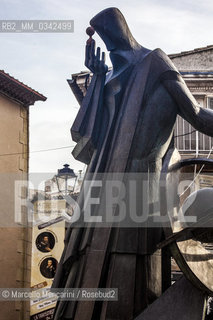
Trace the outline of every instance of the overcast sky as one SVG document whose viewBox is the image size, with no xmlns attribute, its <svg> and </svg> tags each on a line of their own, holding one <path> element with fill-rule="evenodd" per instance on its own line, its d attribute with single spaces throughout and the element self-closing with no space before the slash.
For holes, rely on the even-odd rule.
<svg viewBox="0 0 213 320">
<path fill-rule="evenodd" d="M 134 36 L 140 44 L 150 49 L 160 48 L 167 53 L 175 53 L 213 44 L 212 32 L 213 28 L 213 0 L 198 1 L 192 0 L 181 0 L 177 1 L 169 0 L 95 0 L 91 1 L 79 0 L 1 0 L 0 20 L 11 19 L 55 19 L 59 20 L 64 19 L 74 19 L 74 33 L 44 33 L 20 33 L 13 34 L 1 33 L 0 69 L 4 70 L 47 97 L 47 102 L 38 102 L 30 108 L 30 151 L 75 145 L 70 138 L 70 129 L 79 107 L 66 81 L 72 74 L 86 69 L 83 64 L 85 43 L 88 37 L 84 32 L 91 18 L 102 9 L 113 6 L 119 8 L 124 15 Z M 30 154 L 30 172 L 54 172 L 66 163 L 76 170 L 83 168 L 83 164 L 72 159 L 71 148 L 60 150 Z M 106 49 L 96 34 L 94 37 L 101 48 Z"/>
</svg>

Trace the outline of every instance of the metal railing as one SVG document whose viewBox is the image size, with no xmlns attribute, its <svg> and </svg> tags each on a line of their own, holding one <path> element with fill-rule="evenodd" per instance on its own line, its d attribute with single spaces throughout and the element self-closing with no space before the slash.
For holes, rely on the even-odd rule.
<svg viewBox="0 0 213 320">
<path fill-rule="evenodd" d="M 201 152 L 203 153 L 208 152 L 212 149 L 213 143 L 213 138 L 212 138 L 197 131 L 192 127 L 189 123 L 179 116 L 178 115 L 176 122 L 174 136 L 175 134 L 175 145 L 179 151 L 187 152 L 192 152 L 198 155 L 200 151 Z"/>
</svg>

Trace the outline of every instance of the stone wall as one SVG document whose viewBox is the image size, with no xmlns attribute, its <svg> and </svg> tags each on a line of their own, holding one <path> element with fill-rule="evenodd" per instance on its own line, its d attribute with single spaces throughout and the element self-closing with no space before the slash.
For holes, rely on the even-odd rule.
<svg viewBox="0 0 213 320">
<path fill-rule="evenodd" d="M 213 46 L 197 49 L 183 53 L 185 52 L 179 54 L 175 54 L 169 55 L 169 56 L 177 68 L 178 70 L 185 71 L 183 70 L 192 71 L 213 71 Z"/>
</svg>

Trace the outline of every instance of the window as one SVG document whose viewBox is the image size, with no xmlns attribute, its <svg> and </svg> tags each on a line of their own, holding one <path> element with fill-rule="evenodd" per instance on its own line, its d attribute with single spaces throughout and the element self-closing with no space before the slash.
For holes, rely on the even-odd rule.
<svg viewBox="0 0 213 320">
<path fill-rule="evenodd" d="M 208 97 L 208 108 L 212 109 L 213 111 L 213 97 Z"/>
</svg>

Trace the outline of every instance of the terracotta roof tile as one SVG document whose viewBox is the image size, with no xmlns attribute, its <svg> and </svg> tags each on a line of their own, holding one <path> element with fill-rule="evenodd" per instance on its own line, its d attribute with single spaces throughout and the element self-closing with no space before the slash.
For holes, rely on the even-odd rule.
<svg viewBox="0 0 213 320">
<path fill-rule="evenodd" d="M 7 73 L 3 70 L 0 70 L 0 92 L 23 104 L 25 106 L 33 105 L 37 100 L 45 101 L 47 98 L 35 90 L 16 79 Z"/>
</svg>

